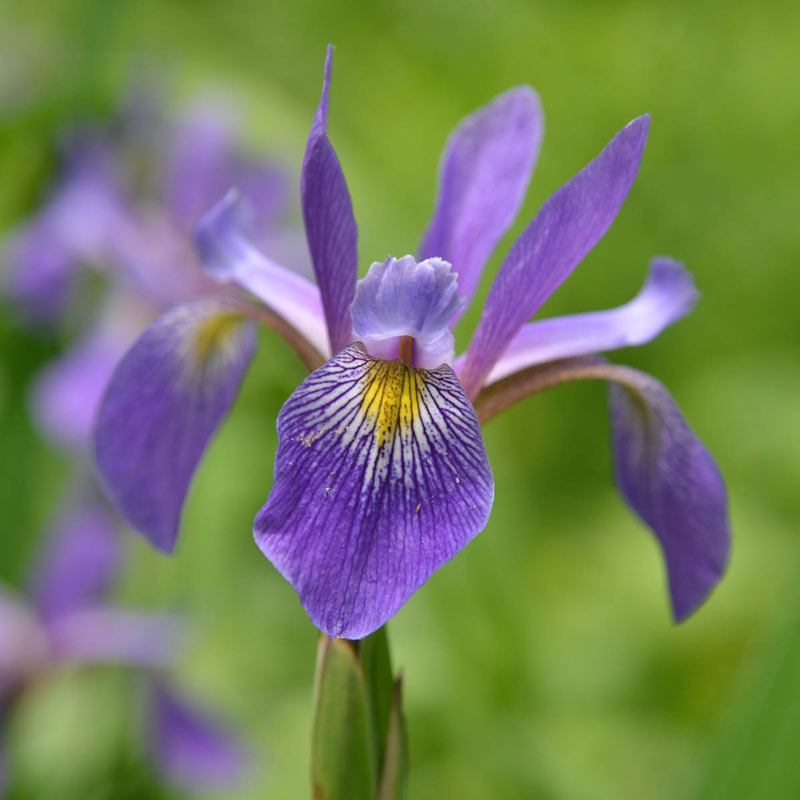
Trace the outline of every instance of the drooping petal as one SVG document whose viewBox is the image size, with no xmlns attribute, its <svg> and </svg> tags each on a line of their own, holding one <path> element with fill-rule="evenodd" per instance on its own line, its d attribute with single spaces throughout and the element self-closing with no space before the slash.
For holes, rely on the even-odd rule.
<svg viewBox="0 0 800 800">
<path fill-rule="evenodd" d="M 301 178 L 301 202 L 308 244 L 322 300 L 332 354 L 351 342 L 350 306 L 353 300 L 358 266 L 357 243 L 357 229 L 348 188 L 337 156 L 327 136 L 328 103 L 333 50 L 329 44 L 325 65 L 322 94 L 313 121 L 305 153 Z"/>
<path fill-rule="evenodd" d="M 464 303 L 458 292 L 458 280 L 449 263 L 436 258 L 417 263 L 411 255 L 400 259 L 388 258 L 384 263 L 374 262 L 366 276 L 358 282 L 355 297 L 351 309 L 354 335 L 365 344 L 368 352 L 379 357 L 392 359 L 398 357 L 398 344 L 400 337 L 409 336 L 414 339 L 412 364 L 428 369 L 437 367 L 444 363 L 452 364 L 454 355 L 454 338 L 449 326 L 451 318 L 463 307 Z"/>
<path fill-rule="evenodd" d="M 31 396 L 32 415 L 40 432 L 50 440 L 64 447 L 82 450 L 87 447 L 98 404 L 114 369 L 127 348 L 127 343 L 120 338 L 115 338 L 108 329 L 104 328 L 90 334 L 58 359 L 48 364 L 36 377 Z"/>
<path fill-rule="evenodd" d="M 655 532 L 664 554 L 674 617 L 680 623 L 700 606 L 723 575 L 728 561 L 730 542 L 726 487 L 714 459 L 687 423 L 673 399 L 662 384 L 650 376 L 627 368 L 623 379 L 609 386 L 616 476 L 619 488 L 633 509 Z"/>
<path fill-rule="evenodd" d="M 632 508 L 654 532 L 665 558 L 673 613 L 677 622 L 685 619 L 704 601 L 723 574 L 727 563 L 730 544 L 726 487 L 713 457 L 689 426 L 675 402 L 662 384 L 650 376 L 628 367 L 608 363 L 600 357 L 582 357 L 544 363 L 516 373 L 485 388 L 476 400 L 476 412 L 483 424 L 508 406 L 531 394 L 574 380 L 606 380 L 609 384 L 616 479 L 620 490 Z"/>
<path fill-rule="evenodd" d="M 31 592 L 41 617 L 50 620 L 99 603 L 113 581 L 122 558 L 121 543 L 109 515 L 99 503 L 84 503 L 68 510 L 43 545 L 33 571 Z"/>
<path fill-rule="evenodd" d="M 690 312 L 696 303 L 698 295 L 692 276 L 681 263 L 668 258 L 658 257 L 651 260 L 649 272 L 645 284 L 634 298 L 626 304 L 610 310 L 578 314 L 541 320 L 527 324 L 516 334 L 492 369 L 486 381 L 488 385 L 524 368 L 549 361 L 586 355 L 628 346 L 645 344 L 655 338 L 667 327 Z"/>
<path fill-rule="evenodd" d="M 97 606 L 75 611 L 51 620 L 48 625 L 49 634 L 55 658 L 68 664 L 87 665 L 103 664 L 151 669 L 165 669 L 174 663 L 182 641 L 182 626 L 180 620 L 173 615 L 164 613 L 152 613 Z"/>
<path fill-rule="evenodd" d="M 331 353 L 319 289 L 306 278 L 273 262 L 264 256 L 247 238 L 248 208 L 238 193 L 229 191 L 228 195 L 202 218 L 195 229 L 195 244 L 207 271 L 219 281 L 232 281 L 253 294 L 279 314 L 301 334 L 325 357 Z"/>
<path fill-rule="evenodd" d="M 161 683 L 154 684 L 152 732 L 148 737 L 152 757 L 158 770 L 168 782 L 181 791 L 193 795 L 218 792 L 241 781 L 247 769 L 248 759 L 232 732 L 206 712 L 190 705 Z"/>
<path fill-rule="evenodd" d="M 463 120 L 448 139 L 440 166 L 438 195 L 435 212 L 420 246 L 420 259 L 440 257 L 453 265 L 458 274 L 460 292 L 468 301 L 474 293 L 486 261 L 499 240 L 514 220 L 524 197 L 540 148 L 543 132 L 543 116 L 538 96 L 530 87 L 522 86 L 507 91 Z"/>
<path fill-rule="evenodd" d="M 541 306 L 599 240 L 614 220 L 636 176 L 647 136 L 650 118 L 646 115 L 634 120 L 619 132 L 596 158 L 550 197 L 512 247 L 491 287 L 481 319 L 470 344 L 461 378 L 469 397 L 475 396 L 498 358 L 519 329 Z"/>
<path fill-rule="evenodd" d="M 254 351 L 254 331 L 252 323 L 242 317 L 237 305 L 210 298 L 174 308 L 146 330 L 119 364 L 102 399 L 95 428 L 95 457 L 106 491 L 125 520 L 145 535 L 155 547 L 170 553 L 176 541 L 182 505 L 195 469 L 209 441 L 233 401 Z"/>
<path fill-rule="evenodd" d="M 486 525 L 493 498 L 493 479 L 475 414 L 450 366 L 429 371 L 412 368 L 399 361 L 383 361 L 368 356 L 360 345 L 352 345 L 310 375 L 288 400 L 278 416 L 278 443 L 273 490 L 255 520 L 254 531 L 259 547 L 297 591 L 314 624 L 329 635 L 360 639 L 385 623 L 433 573 L 467 544 Z"/>
</svg>

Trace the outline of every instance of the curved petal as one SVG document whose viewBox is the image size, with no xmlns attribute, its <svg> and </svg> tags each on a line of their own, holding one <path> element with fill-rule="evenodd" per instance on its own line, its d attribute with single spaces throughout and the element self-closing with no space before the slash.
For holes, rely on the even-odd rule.
<svg viewBox="0 0 800 800">
<path fill-rule="evenodd" d="M 610 364 L 600 357 L 584 357 L 550 362 L 529 368 L 487 387 L 476 400 L 477 414 L 484 423 L 508 406 L 530 394 L 570 381 L 596 379 L 609 381 L 616 480 L 620 490 L 632 508 L 655 533 L 665 558 L 674 618 L 680 622 L 700 606 L 724 573 L 728 558 L 730 543 L 726 487 L 714 459 L 690 427 L 665 387 L 653 377 L 628 367 Z"/>
<path fill-rule="evenodd" d="M 219 281 L 232 281 L 253 294 L 280 315 L 325 356 L 330 355 L 327 331 L 319 289 L 307 279 L 267 259 L 247 238 L 248 209 L 238 192 L 232 191 L 200 220 L 195 230 L 195 245 L 207 271 Z"/>
<path fill-rule="evenodd" d="M 202 300 L 174 308 L 145 331 L 120 363 L 101 402 L 95 428 L 94 451 L 99 472 L 107 493 L 125 520 L 163 551 L 172 552 L 177 535 L 181 510 L 192 475 L 210 439 L 232 403 L 252 357 L 255 342 L 252 322 L 243 318 L 237 306 L 220 300 Z"/>
<path fill-rule="evenodd" d="M 466 545 L 486 525 L 493 500 L 493 479 L 475 414 L 451 368 L 443 366 L 431 372 L 410 367 L 399 361 L 382 361 L 368 356 L 360 345 L 351 345 L 313 373 L 299 387 L 280 411 L 274 485 L 268 500 L 255 519 L 254 532 L 259 547 L 296 589 L 313 623 L 328 635 L 360 639 L 383 625 L 435 571 Z"/>
<path fill-rule="evenodd" d="M 150 669 L 161 669 L 171 666 L 174 662 L 181 643 L 182 626 L 178 618 L 170 614 L 134 611 L 112 608 L 97 607 L 79 610 L 52 620 L 48 626 L 55 657 L 60 661 L 72 664 L 91 665 L 105 664 Z"/>
<path fill-rule="evenodd" d="M 192 795 L 217 792 L 241 781 L 246 771 L 248 759 L 231 732 L 205 711 L 189 705 L 161 683 L 155 683 L 153 690 L 154 715 L 152 722 L 152 733 L 148 737 L 153 760 L 158 770 L 169 783 L 182 792 Z"/>
<path fill-rule="evenodd" d="M 482 316 L 469 347 L 461 378 L 469 397 L 475 396 L 500 355 L 520 328 L 541 306 L 606 232 L 616 216 L 636 176 L 647 136 L 650 118 L 646 115 L 634 120 L 619 132 L 596 158 L 550 197 L 512 247 L 491 287 Z"/>
<path fill-rule="evenodd" d="M 730 542 L 726 487 L 714 459 L 686 422 L 675 402 L 662 384 L 650 376 L 631 369 L 625 369 L 623 377 L 609 386 L 616 477 L 619 488 L 633 509 L 653 530 L 661 545 L 666 563 L 673 613 L 676 621 L 682 621 L 700 606 L 723 575 L 728 561 Z"/>
<path fill-rule="evenodd" d="M 649 272 L 645 283 L 636 296 L 626 304 L 611 310 L 578 314 L 541 320 L 527 324 L 516 334 L 492 369 L 486 381 L 488 385 L 524 368 L 554 360 L 582 356 L 628 346 L 645 344 L 659 335 L 664 329 L 690 312 L 697 302 L 698 295 L 692 276 L 680 262 L 664 257 L 651 259 Z"/>
<path fill-rule="evenodd" d="M 435 212 L 420 245 L 419 259 L 439 257 L 451 263 L 458 274 L 460 293 L 469 301 L 473 296 L 486 261 L 501 237 L 512 223 L 524 198 L 539 151 L 543 133 L 543 116 L 538 95 L 531 87 L 522 86 L 508 90 L 464 119 L 448 138 L 439 171 L 439 189 Z"/>
<path fill-rule="evenodd" d="M 353 300 L 358 267 L 357 242 L 357 229 L 348 188 L 339 161 L 327 135 L 328 100 L 333 52 L 333 47 L 328 45 L 322 93 L 312 125 L 305 153 L 301 177 L 301 202 L 308 244 L 323 304 L 332 354 L 351 342 L 350 306 Z"/>
<path fill-rule="evenodd" d="M 36 377 L 31 396 L 32 415 L 40 432 L 48 439 L 64 447 L 84 450 L 88 444 L 94 419 L 100 399 L 116 366 L 129 344 L 113 334 L 106 326 L 88 335 L 58 359 L 48 364 Z"/>
<path fill-rule="evenodd" d="M 31 583 L 31 594 L 41 615 L 49 620 L 95 604 L 101 600 L 112 583 L 122 559 L 121 543 L 109 515 L 101 505 L 88 503 L 68 511 L 42 547 L 34 568 Z"/>
</svg>

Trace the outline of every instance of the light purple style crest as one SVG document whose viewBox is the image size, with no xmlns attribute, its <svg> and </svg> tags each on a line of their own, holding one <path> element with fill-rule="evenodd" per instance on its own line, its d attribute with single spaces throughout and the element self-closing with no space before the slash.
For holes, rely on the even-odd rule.
<svg viewBox="0 0 800 800">
<path fill-rule="evenodd" d="M 304 216 L 319 292 L 310 303 L 295 293 L 282 309 L 270 296 L 269 284 L 280 285 L 280 268 L 257 257 L 239 225 L 218 223 L 228 200 L 202 222 L 196 236 L 212 270 L 223 266 L 230 280 L 257 291 L 285 320 L 311 312 L 327 330 L 331 346 L 316 352 L 333 356 L 294 391 L 279 415 L 274 486 L 253 527 L 258 545 L 294 587 L 314 623 L 331 636 L 362 637 L 386 622 L 436 569 L 460 550 L 486 524 L 494 487 L 471 399 L 481 419 L 541 386 L 591 377 L 619 383 L 636 394 L 636 408 L 659 425 L 643 427 L 615 390 L 612 394 L 614 442 L 620 487 L 637 513 L 654 530 L 664 550 L 676 619 L 682 619 L 702 602 L 722 574 L 729 537 L 724 486 L 709 454 L 664 392 L 633 389 L 636 372 L 591 359 L 589 372 L 579 356 L 648 341 L 689 311 L 697 298 L 690 275 L 671 259 L 654 259 L 647 283 L 632 302 L 615 310 L 526 323 L 604 234 L 618 212 L 637 174 L 650 121 L 641 116 L 622 129 L 592 162 L 550 197 L 510 250 L 491 289 L 481 321 L 466 354 L 453 362 L 451 329 L 474 290 L 486 260 L 519 206 L 541 141 L 542 117 L 535 94 L 526 88 L 512 90 L 469 117 L 450 139 L 442 164 L 438 204 L 422 245 L 423 262 L 408 256 L 375 263 L 362 281 L 355 283 L 356 235 L 349 192 L 327 133 L 331 55 L 329 49 L 321 101 L 313 122 L 301 179 Z M 152 458 L 127 465 L 131 474 L 158 474 L 164 467 Z M 636 447 L 645 428 L 661 442 L 644 457 Z M 103 470 L 112 489 L 138 481 L 113 478 L 114 458 Z M 120 382 L 112 390 L 121 398 L 140 390 Z M 164 418 L 157 427 L 165 437 L 177 421 Z M 686 469 L 677 483 L 673 471 L 678 463 Z"/>
</svg>

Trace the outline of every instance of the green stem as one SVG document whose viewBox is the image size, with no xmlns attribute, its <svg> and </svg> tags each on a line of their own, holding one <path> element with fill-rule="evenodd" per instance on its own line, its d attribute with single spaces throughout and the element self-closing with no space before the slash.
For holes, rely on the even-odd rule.
<svg viewBox="0 0 800 800">
<path fill-rule="evenodd" d="M 313 800 L 398 800 L 405 796 L 407 761 L 405 725 L 401 705 L 402 692 L 401 679 L 393 677 L 386 629 L 382 628 L 363 640 L 352 641 L 321 636 L 318 649 L 313 707 L 312 760 L 311 767 Z"/>
</svg>

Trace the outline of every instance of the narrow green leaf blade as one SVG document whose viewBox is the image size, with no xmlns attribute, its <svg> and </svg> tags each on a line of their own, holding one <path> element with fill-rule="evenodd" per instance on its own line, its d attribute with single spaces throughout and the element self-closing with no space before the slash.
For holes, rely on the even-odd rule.
<svg viewBox="0 0 800 800">
<path fill-rule="evenodd" d="M 402 800 L 406 797 L 408 770 L 408 751 L 405 719 L 402 709 L 402 677 L 398 677 L 393 688 L 393 701 L 389 716 L 384 758 L 378 794 L 378 800 Z"/>
</svg>

